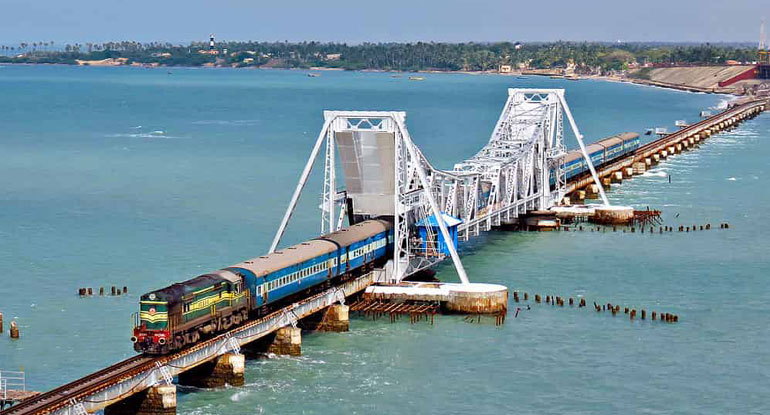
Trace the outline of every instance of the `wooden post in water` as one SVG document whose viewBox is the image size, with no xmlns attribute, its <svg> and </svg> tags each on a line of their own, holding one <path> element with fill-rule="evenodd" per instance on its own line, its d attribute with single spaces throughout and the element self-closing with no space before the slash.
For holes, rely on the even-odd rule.
<svg viewBox="0 0 770 415">
<path fill-rule="evenodd" d="M 18 339 L 20 335 L 19 329 L 17 324 L 16 321 L 12 321 L 10 325 L 10 338 L 13 339 Z"/>
</svg>

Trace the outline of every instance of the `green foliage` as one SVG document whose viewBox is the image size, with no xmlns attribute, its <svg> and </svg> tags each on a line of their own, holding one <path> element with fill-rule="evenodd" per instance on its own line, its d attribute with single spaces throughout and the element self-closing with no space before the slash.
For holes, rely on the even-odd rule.
<svg viewBox="0 0 770 415">
<path fill-rule="evenodd" d="M 295 68 L 325 67 L 353 70 L 368 69 L 409 71 L 426 70 L 449 71 L 486 71 L 498 69 L 500 65 L 523 66 L 534 69 L 564 68 L 574 64 L 578 72 L 598 72 L 624 70 L 632 64 L 723 64 L 726 60 L 755 61 L 755 49 L 738 45 L 701 45 L 633 43 L 570 42 L 530 43 L 521 45 L 508 42 L 486 43 L 441 43 L 427 42 L 405 43 L 368 43 L 358 44 L 307 42 L 294 43 L 282 42 L 221 42 L 217 44 L 218 55 L 207 54 L 208 46 L 207 42 L 194 42 L 188 45 L 175 45 L 168 43 L 144 43 L 126 41 L 97 44 L 68 44 L 53 51 L 54 42 L 44 42 L 1 47 L 0 62 L 13 63 L 56 63 L 75 64 L 75 59 L 98 60 L 110 58 L 127 58 L 129 62 L 175 66 L 198 66 L 209 64 L 240 67 L 259 66 Z"/>
</svg>

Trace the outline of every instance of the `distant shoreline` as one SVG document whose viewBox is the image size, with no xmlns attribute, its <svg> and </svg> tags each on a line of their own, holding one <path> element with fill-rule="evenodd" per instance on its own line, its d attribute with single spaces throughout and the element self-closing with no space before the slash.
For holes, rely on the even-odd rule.
<svg viewBox="0 0 770 415">
<path fill-rule="evenodd" d="M 77 65 L 62 63 L 0 63 L 0 67 L 5 66 L 55 66 L 78 67 L 118 68 L 120 67 L 140 69 L 162 69 L 169 70 L 173 68 L 190 69 L 222 69 L 245 70 L 275 70 L 316 72 L 345 72 L 408 74 L 412 73 L 427 74 L 453 74 L 476 75 L 488 75 L 518 77 L 524 76 L 531 77 L 546 77 L 569 80 L 596 80 L 620 83 L 627 83 L 646 86 L 651 86 L 688 92 L 727 95 L 738 97 L 744 96 L 737 92 L 720 91 L 692 86 L 666 83 L 636 78 L 601 75 L 576 75 L 571 78 L 556 74 L 555 70 L 550 69 L 528 70 L 505 73 L 494 71 L 452 71 L 430 70 L 409 71 L 376 69 L 357 69 L 353 70 L 341 68 L 324 67 L 296 68 L 274 67 L 241 67 L 219 66 L 191 66 L 177 65 L 173 66 L 165 65 L 131 65 L 121 64 L 99 65 Z"/>
</svg>

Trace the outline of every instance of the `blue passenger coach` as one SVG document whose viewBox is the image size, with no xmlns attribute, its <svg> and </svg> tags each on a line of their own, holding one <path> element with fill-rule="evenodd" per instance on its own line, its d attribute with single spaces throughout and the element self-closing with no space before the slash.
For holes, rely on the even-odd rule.
<svg viewBox="0 0 770 415">
<path fill-rule="evenodd" d="M 587 152 L 594 166 L 600 166 L 634 151 L 639 147 L 640 143 L 639 133 L 626 132 L 599 141 L 591 144 L 586 147 Z M 564 159 L 564 167 L 566 180 L 569 180 L 584 173 L 590 171 L 581 151 L 578 149 L 568 152 Z M 555 185 L 554 175 L 551 173 L 551 186 Z"/>
<path fill-rule="evenodd" d="M 385 261 L 392 246 L 392 224 L 389 220 L 374 219 L 361 222 L 350 227 L 255 258 L 143 295 L 140 300 L 140 308 L 132 338 L 135 350 L 151 354 L 165 354 L 196 343 L 202 338 L 224 331 L 247 320 L 250 316 L 259 315 L 270 310 L 270 305 L 316 286 L 363 271 Z"/>
</svg>

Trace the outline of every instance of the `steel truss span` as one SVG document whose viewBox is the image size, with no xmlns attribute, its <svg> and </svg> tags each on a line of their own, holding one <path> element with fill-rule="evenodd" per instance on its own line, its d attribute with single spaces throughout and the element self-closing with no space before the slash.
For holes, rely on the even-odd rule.
<svg viewBox="0 0 770 415">
<path fill-rule="evenodd" d="M 514 221 L 527 211 L 549 209 L 565 196 L 566 184 L 563 162 L 565 153 L 563 120 L 566 116 L 585 156 L 585 146 L 565 100 L 563 89 L 509 89 L 507 102 L 487 144 L 474 156 L 454 166 L 453 170 L 441 170 L 434 167 L 414 143 L 408 131 L 405 112 L 377 111 L 325 111 L 323 125 L 270 249 L 276 251 L 321 149 L 325 148 L 323 192 L 321 196 L 320 232 L 325 234 L 342 228 L 346 216 L 356 221 L 381 216 L 392 217 L 394 224 L 393 255 L 380 282 L 397 282 L 450 257 L 461 281 L 468 284 L 468 278 L 453 244 L 445 244 L 447 252 L 436 249 L 439 240 L 452 241 L 443 214 L 463 220 L 457 229 L 459 236 L 465 240 L 495 226 Z M 422 236 L 417 234 L 417 225 L 430 217 L 435 218 L 438 230 L 424 226 Z M 343 173 L 344 189 L 339 187 L 337 178 L 339 170 Z M 589 160 L 589 167 L 595 178 L 595 171 Z"/>
</svg>

